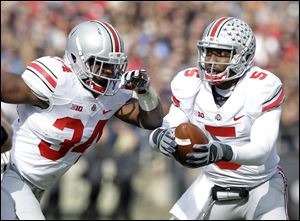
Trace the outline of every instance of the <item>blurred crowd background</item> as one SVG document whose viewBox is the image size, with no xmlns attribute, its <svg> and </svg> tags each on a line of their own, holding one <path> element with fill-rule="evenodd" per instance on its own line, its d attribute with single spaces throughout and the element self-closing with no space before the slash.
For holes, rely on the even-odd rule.
<svg viewBox="0 0 300 221">
<path fill-rule="evenodd" d="M 122 34 L 129 60 L 129 70 L 144 68 L 150 73 L 152 87 L 160 95 L 166 113 L 171 103 L 170 82 L 177 72 L 188 67 L 197 67 L 197 52 L 196 43 L 201 37 L 205 27 L 215 19 L 224 16 L 232 16 L 240 18 L 247 22 L 256 34 L 257 46 L 255 58 L 255 65 L 271 71 L 283 81 L 286 98 L 283 108 L 278 146 L 278 151 L 281 157 L 281 165 L 287 174 L 289 183 L 289 208 L 290 218 L 299 219 L 299 85 L 299 1 L 293 1 L 183 1 L 164 1 L 160 2 L 136 1 L 125 2 L 117 1 L 94 1 L 90 2 L 72 1 L 1 1 L 1 70 L 21 74 L 31 61 L 42 56 L 63 56 L 68 32 L 77 24 L 85 20 L 102 19 L 112 24 Z M 168 211 L 178 198 L 201 171 L 201 169 L 188 169 L 160 154 L 152 151 L 148 145 L 149 131 L 132 127 L 115 119 L 111 119 L 97 147 L 88 150 L 86 154 L 63 178 L 42 200 L 43 209 L 48 219 L 169 219 Z M 15 117 L 15 106 L 2 103 L 2 107 L 12 121 Z"/>
</svg>

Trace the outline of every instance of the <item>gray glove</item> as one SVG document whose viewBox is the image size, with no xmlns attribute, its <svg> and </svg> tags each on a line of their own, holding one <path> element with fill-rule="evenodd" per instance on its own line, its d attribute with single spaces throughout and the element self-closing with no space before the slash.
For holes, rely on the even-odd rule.
<svg viewBox="0 0 300 221">
<path fill-rule="evenodd" d="M 190 153 L 189 152 L 186 156 L 188 165 L 192 167 L 202 167 L 207 165 L 213 163 L 223 160 L 224 161 L 230 161 L 232 158 L 233 154 L 231 146 L 219 142 L 213 141 L 206 144 L 196 144 L 193 146 L 194 152 Z"/>
<path fill-rule="evenodd" d="M 173 154 L 176 150 L 177 144 L 175 141 L 175 128 L 164 129 L 162 128 L 157 128 L 153 133 L 151 137 L 153 143 L 156 145 L 160 152 L 169 157 L 172 157 L 172 152 Z"/>
<path fill-rule="evenodd" d="M 135 70 L 129 71 L 123 74 L 121 78 L 121 84 L 125 89 L 134 90 L 138 93 L 141 94 L 147 92 L 149 88 L 150 80 L 150 79 L 146 70 L 142 69 L 140 70 Z"/>
</svg>

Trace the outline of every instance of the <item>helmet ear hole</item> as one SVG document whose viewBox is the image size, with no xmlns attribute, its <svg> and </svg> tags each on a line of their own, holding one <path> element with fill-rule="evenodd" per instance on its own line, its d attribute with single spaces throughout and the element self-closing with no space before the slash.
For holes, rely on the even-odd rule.
<svg viewBox="0 0 300 221">
<path fill-rule="evenodd" d="M 71 56 L 74 63 L 76 63 L 76 57 L 72 52 Z"/>
</svg>

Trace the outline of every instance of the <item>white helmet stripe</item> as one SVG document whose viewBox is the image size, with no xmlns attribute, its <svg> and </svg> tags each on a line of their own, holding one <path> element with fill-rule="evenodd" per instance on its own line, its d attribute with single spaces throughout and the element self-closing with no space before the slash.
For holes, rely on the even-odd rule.
<svg viewBox="0 0 300 221">
<path fill-rule="evenodd" d="M 76 46 L 78 50 L 78 53 L 82 60 L 84 60 L 84 56 L 82 50 L 79 40 L 79 38 L 77 35 L 76 40 Z"/>
</svg>

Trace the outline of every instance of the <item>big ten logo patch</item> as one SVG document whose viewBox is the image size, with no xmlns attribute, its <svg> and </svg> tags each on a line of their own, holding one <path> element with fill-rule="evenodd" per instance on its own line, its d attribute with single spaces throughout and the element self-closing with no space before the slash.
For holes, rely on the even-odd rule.
<svg viewBox="0 0 300 221">
<path fill-rule="evenodd" d="M 81 105 L 73 104 L 71 106 L 71 110 L 76 110 L 74 111 L 82 112 L 83 111 L 83 107 Z"/>
</svg>

